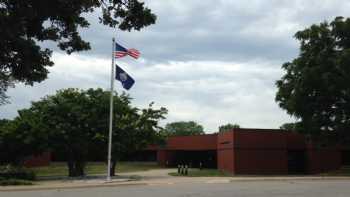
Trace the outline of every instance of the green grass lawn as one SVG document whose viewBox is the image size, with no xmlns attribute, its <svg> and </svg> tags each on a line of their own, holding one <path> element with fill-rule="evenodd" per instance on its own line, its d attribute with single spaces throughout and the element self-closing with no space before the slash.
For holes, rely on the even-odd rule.
<svg viewBox="0 0 350 197">
<path fill-rule="evenodd" d="M 338 170 L 328 172 L 324 173 L 322 173 L 319 175 L 326 176 L 350 176 L 350 166 L 344 166 Z"/>
<path fill-rule="evenodd" d="M 174 176 L 180 176 L 197 177 L 226 177 L 233 176 L 228 173 L 223 172 L 217 169 L 201 169 L 203 170 L 195 169 L 189 169 L 188 173 L 187 175 L 183 175 L 176 173 L 178 172 L 173 172 L 169 173 L 169 175 Z"/>
<path fill-rule="evenodd" d="M 39 167 L 31 168 L 29 169 L 34 171 L 38 177 L 57 176 L 68 176 L 68 171 L 67 164 L 64 162 L 53 162 L 49 165 L 51 166 Z M 127 172 L 131 172 L 144 171 L 153 169 L 157 169 L 162 168 L 156 164 L 158 163 L 152 162 L 118 162 L 117 165 L 116 173 Z M 103 162 L 89 162 L 86 167 L 86 174 L 89 175 L 104 174 L 106 173 L 107 165 Z"/>
</svg>

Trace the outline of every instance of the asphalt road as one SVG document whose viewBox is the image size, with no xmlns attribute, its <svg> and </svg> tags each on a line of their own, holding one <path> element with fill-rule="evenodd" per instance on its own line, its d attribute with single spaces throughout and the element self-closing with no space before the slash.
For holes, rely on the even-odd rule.
<svg viewBox="0 0 350 197">
<path fill-rule="evenodd" d="M 77 189 L 67 189 L 35 191 L 7 192 L 0 192 L 0 197 L 74 197 L 151 197 L 207 197 L 211 196 L 218 197 L 280 197 L 294 196 L 311 197 L 350 197 L 350 181 L 346 180 L 322 180 L 318 181 L 312 180 L 314 181 L 247 181 L 221 182 L 210 181 L 199 183 L 175 183 L 169 182 L 147 185 L 143 185 L 108 187 Z"/>
</svg>

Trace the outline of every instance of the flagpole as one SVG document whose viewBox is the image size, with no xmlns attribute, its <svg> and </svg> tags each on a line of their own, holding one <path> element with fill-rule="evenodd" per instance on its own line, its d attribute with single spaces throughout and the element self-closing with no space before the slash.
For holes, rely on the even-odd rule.
<svg viewBox="0 0 350 197">
<path fill-rule="evenodd" d="M 114 62 L 115 56 L 114 52 L 115 44 L 115 40 L 116 39 L 112 38 L 112 57 L 111 74 L 111 78 L 110 97 L 110 108 L 109 127 L 109 133 L 108 152 L 108 162 L 107 177 L 107 181 L 110 181 L 111 179 L 110 173 L 111 171 L 111 160 L 112 142 L 112 137 L 113 119 L 113 100 L 114 82 Z"/>
</svg>

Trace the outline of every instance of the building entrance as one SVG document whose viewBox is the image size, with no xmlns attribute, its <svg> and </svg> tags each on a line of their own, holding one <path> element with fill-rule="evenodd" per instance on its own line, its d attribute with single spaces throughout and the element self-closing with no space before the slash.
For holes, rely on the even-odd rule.
<svg viewBox="0 0 350 197">
<path fill-rule="evenodd" d="M 174 164 L 177 165 L 187 165 L 192 168 L 199 168 L 201 164 L 203 168 L 217 168 L 217 151 L 215 150 L 208 150 L 206 151 L 175 151 L 174 154 L 174 159 L 175 157 Z"/>
</svg>

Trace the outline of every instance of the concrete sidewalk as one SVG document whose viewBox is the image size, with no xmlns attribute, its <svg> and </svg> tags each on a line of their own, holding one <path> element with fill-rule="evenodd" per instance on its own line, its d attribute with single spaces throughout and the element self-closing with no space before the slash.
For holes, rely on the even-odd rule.
<svg viewBox="0 0 350 197">
<path fill-rule="evenodd" d="M 117 177 L 115 177 L 110 181 L 106 181 L 106 175 L 96 175 L 90 176 L 83 178 L 66 178 L 59 177 L 49 178 L 42 178 L 41 180 L 34 182 L 34 185 L 14 186 L 0 186 L 0 191 L 21 191 L 40 190 L 53 189 L 78 188 L 101 187 L 121 186 L 134 185 L 146 185 L 150 181 L 154 181 L 158 182 L 164 179 L 169 178 L 173 178 L 167 173 L 177 171 L 174 169 L 157 169 L 153 170 L 143 171 L 137 172 L 123 173 L 119 173 Z"/>
<path fill-rule="evenodd" d="M 136 172 L 124 173 L 119 173 L 119 175 L 123 176 L 127 176 L 131 177 L 136 176 L 140 177 L 144 180 L 162 179 L 174 177 L 169 175 L 170 172 L 177 172 L 177 169 L 175 168 L 167 168 L 165 169 L 158 169 L 143 171 Z"/>
<path fill-rule="evenodd" d="M 80 188 L 103 187 L 130 186 L 147 185 L 168 185 L 182 183 L 226 183 L 246 181 L 277 181 L 316 180 L 349 180 L 350 182 L 350 177 L 344 177 L 336 176 L 338 177 L 320 176 L 246 176 L 224 177 L 180 177 L 182 176 L 175 177 L 167 175 L 170 172 L 174 172 L 174 169 L 161 169 L 157 170 L 153 170 L 140 172 L 128 173 L 121 173 L 119 177 L 113 179 L 108 183 L 103 176 L 93 179 L 67 180 L 43 181 L 36 182 L 39 184 L 28 186 L 0 186 L 0 191 L 20 191 L 43 190 L 50 190 L 69 189 Z M 122 178 L 124 177 L 133 176 L 131 175 L 136 175 L 140 177 L 140 179 L 134 179 Z"/>
</svg>

